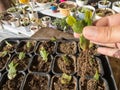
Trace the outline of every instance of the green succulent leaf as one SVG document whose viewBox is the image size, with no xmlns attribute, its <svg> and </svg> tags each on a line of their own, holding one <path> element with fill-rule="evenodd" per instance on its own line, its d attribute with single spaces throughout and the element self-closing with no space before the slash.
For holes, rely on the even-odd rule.
<svg viewBox="0 0 120 90">
<path fill-rule="evenodd" d="M 24 52 L 20 52 L 18 57 L 20 61 L 21 60 L 25 58 L 25 53 Z"/>
<path fill-rule="evenodd" d="M 89 40 L 85 39 L 86 38 L 82 35 L 81 34 L 79 43 L 82 50 L 84 51 L 89 49 Z"/>
<path fill-rule="evenodd" d="M 64 84 L 69 84 L 72 79 L 72 76 L 68 75 L 65 73 L 63 73 L 61 79 L 61 83 Z"/>
<path fill-rule="evenodd" d="M 12 43 L 11 45 L 8 41 L 5 41 L 5 44 L 10 47 L 12 47 Z"/>
<path fill-rule="evenodd" d="M 47 62 L 48 61 L 48 57 L 49 53 L 46 51 L 44 47 L 42 47 L 40 51 L 40 54 L 44 61 Z"/>
<path fill-rule="evenodd" d="M 66 21 L 69 26 L 73 26 L 74 23 L 76 23 L 76 19 L 72 16 L 68 16 L 66 19 Z"/>
<path fill-rule="evenodd" d="M 8 77 L 10 80 L 15 78 L 17 74 L 16 75 L 17 71 L 16 68 L 18 64 L 19 63 L 15 64 L 12 60 L 11 62 L 8 66 L 9 68 L 8 73 Z"/>
<path fill-rule="evenodd" d="M 98 72 L 98 70 L 96 70 L 96 72 L 93 78 L 97 81 L 98 81 L 100 76 Z"/>
</svg>

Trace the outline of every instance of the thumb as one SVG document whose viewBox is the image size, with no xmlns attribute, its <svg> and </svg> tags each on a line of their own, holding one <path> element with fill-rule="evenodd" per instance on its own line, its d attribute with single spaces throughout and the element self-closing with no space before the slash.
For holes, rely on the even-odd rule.
<svg viewBox="0 0 120 90">
<path fill-rule="evenodd" d="M 115 26 L 107 27 L 97 26 L 99 27 L 95 26 L 88 26 L 83 29 L 83 33 L 84 37 L 92 41 L 104 43 L 113 43 L 120 42 L 120 26 Z"/>
</svg>

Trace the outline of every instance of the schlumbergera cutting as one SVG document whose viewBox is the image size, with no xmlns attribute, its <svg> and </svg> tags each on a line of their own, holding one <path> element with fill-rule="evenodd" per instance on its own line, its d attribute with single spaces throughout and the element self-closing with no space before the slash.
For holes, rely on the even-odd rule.
<svg viewBox="0 0 120 90">
<path fill-rule="evenodd" d="M 83 28 L 86 26 L 92 25 L 92 12 L 88 10 L 86 10 L 85 13 L 85 18 L 82 20 L 78 20 L 74 17 L 72 16 L 68 16 L 66 19 L 67 24 L 71 26 L 74 32 L 80 34 L 80 38 L 79 36 L 80 41 L 79 44 L 80 44 L 80 48 L 84 51 L 88 50 L 91 46 L 92 45 L 89 40 L 85 39 L 85 38 L 82 33 L 83 32 Z"/>
</svg>

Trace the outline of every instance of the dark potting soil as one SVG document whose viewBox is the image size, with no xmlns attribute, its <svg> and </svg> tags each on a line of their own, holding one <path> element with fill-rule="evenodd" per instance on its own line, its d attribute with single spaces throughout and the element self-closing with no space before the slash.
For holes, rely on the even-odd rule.
<svg viewBox="0 0 120 90">
<path fill-rule="evenodd" d="M 57 52 L 67 54 L 75 54 L 77 49 L 77 46 L 75 41 L 71 42 L 59 42 L 58 46 L 57 49 L 58 47 Z"/>
<path fill-rule="evenodd" d="M 39 42 L 41 43 L 39 44 L 36 52 L 39 53 L 40 53 L 41 48 L 44 47 L 46 51 L 50 54 L 53 54 L 55 49 L 55 43 L 51 41 L 41 41 L 43 42 Z"/>
<path fill-rule="evenodd" d="M 49 72 L 51 68 L 51 57 L 49 55 L 48 60 L 46 63 L 42 58 L 42 57 L 38 55 L 37 57 L 36 55 L 32 62 L 30 68 L 31 71 L 36 72 Z"/>
<path fill-rule="evenodd" d="M 113 14 L 110 10 L 104 9 L 105 10 L 99 9 L 97 9 L 96 12 L 98 15 L 102 17 L 107 16 L 113 15 Z"/>
<path fill-rule="evenodd" d="M 1 85 L 0 90 L 20 90 L 20 87 L 24 78 L 24 75 L 22 74 L 17 74 L 17 75 L 14 79 L 10 80 L 7 78 L 7 75 L 6 77 L 2 84 L 2 87 Z"/>
<path fill-rule="evenodd" d="M 61 81 L 60 77 L 54 77 L 53 80 L 52 85 L 51 89 L 52 88 L 51 90 L 76 90 L 76 84 L 74 79 L 71 80 L 70 84 L 62 84 Z"/>
<path fill-rule="evenodd" d="M 28 41 L 30 42 L 30 46 L 28 48 L 27 44 L 27 40 L 26 42 L 21 42 L 21 43 L 17 49 L 17 52 L 25 52 L 29 53 L 34 50 L 35 44 L 36 46 L 36 41 Z"/>
<path fill-rule="evenodd" d="M 82 77 L 87 76 L 92 76 L 92 78 L 95 74 L 97 69 L 99 73 L 99 67 L 97 61 L 93 58 L 91 57 L 88 51 L 84 51 L 86 52 L 81 52 L 77 59 L 77 75 L 80 76 L 84 76 Z"/>
<path fill-rule="evenodd" d="M 27 56 L 23 59 L 22 60 L 18 59 L 18 56 L 16 54 L 15 58 L 14 56 L 12 60 L 14 63 L 18 63 L 17 68 L 16 66 L 17 71 L 21 71 L 26 69 L 27 68 L 30 61 L 30 57 Z"/>
<path fill-rule="evenodd" d="M 9 55 L 7 55 L 3 57 L 0 57 L 0 69 L 2 69 L 6 66 L 5 65 L 7 62 L 9 58 Z"/>
<path fill-rule="evenodd" d="M 44 76 L 40 76 L 39 74 L 29 74 L 26 81 L 24 88 L 24 90 L 48 90 L 48 78 Z"/>
<path fill-rule="evenodd" d="M 69 61 L 64 61 L 62 57 L 63 56 L 58 56 L 60 57 L 56 57 L 54 67 L 54 71 L 57 73 L 61 73 L 72 74 L 76 72 L 76 60 L 75 56 L 66 56 Z"/>
<path fill-rule="evenodd" d="M 104 84 L 102 80 L 95 81 L 97 80 L 94 79 L 90 79 L 88 80 L 84 78 L 81 78 L 80 81 L 81 90 L 106 90 Z"/>
</svg>

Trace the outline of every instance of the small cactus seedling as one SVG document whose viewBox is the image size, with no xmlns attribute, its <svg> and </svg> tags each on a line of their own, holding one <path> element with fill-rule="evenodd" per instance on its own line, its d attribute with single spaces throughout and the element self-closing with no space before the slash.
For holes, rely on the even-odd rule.
<svg viewBox="0 0 120 90">
<path fill-rule="evenodd" d="M 61 83 L 64 84 L 70 84 L 71 80 L 72 80 L 72 76 L 68 75 L 64 73 L 63 73 L 61 77 Z"/>
</svg>

